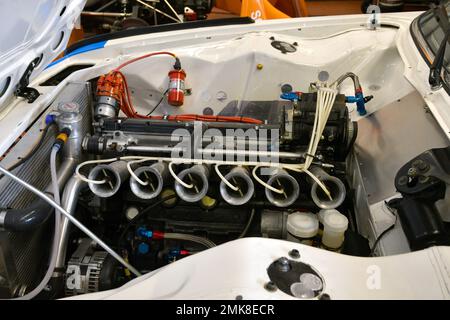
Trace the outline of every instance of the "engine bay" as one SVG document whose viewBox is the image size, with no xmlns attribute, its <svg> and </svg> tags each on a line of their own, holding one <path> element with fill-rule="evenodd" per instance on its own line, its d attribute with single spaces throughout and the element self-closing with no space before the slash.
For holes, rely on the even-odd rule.
<svg viewBox="0 0 450 320">
<path fill-rule="evenodd" d="M 311 92 L 304 93 L 296 91 L 288 84 L 283 85 L 280 92 L 281 101 L 231 101 L 217 114 L 210 108 L 205 108 L 202 115 L 192 114 L 166 115 L 142 115 L 137 113 L 127 97 L 128 88 L 120 67 L 97 80 L 92 133 L 85 134 L 81 143 L 84 154 L 95 156 L 99 159 L 83 162 L 76 168 L 76 175 L 88 185 L 84 208 L 89 208 L 88 216 L 99 216 L 104 229 L 113 231 L 109 236 L 106 232 L 103 237 L 117 243 L 116 249 L 140 272 L 146 273 L 182 258 L 226 242 L 244 237 L 269 237 L 304 243 L 343 253 L 360 255 L 369 254 L 368 242 L 348 229 L 348 240 L 344 245 L 344 237 L 351 214 L 345 181 L 345 161 L 356 139 L 358 125 L 350 119 L 346 102 L 361 103 L 361 109 L 372 97 L 364 97 L 357 76 L 351 73 L 343 75 L 336 83 L 340 83 L 349 78 L 355 82 L 355 96 L 347 97 L 334 91 L 319 91 L 317 84 L 311 84 Z M 167 104 L 178 106 L 183 104 L 185 89 L 184 81 L 186 74 L 176 57 L 174 69 L 168 72 Z M 82 263 L 71 257 L 66 276 L 66 286 L 72 294 L 87 293 L 69 281 L 77 278 L 71 273 L 82 269 Z M 74 257 L 93 257 L 99 252 L 87 244 L 93 241 L 86 239 L 87 243 L 78 247 Z M 319 236 L 319 212 L 331 219 L 329 235 Z M 116 273 L 109 275 L 111 285 L 116 286 L 122 283 L 126 271 L 116 264 Z M 324 110 L 325 114 L 316 116 L 318 99 L 328 104 Z M 312 131 L 319 129 L 320 133 L 315 141 L 311 141 Z M 309 170 L 299 167 L 297 163 L 309 163 Z M 113 279 L 116 274 L 123 274 L 120 278 Z M 77 250 L 85 249 L 82 255 Z M 128 117 L 120 117 L 121 112 Z"/>
<path fill-rule="evenodd" d="M 67 212 L 52 223 L 53 206 L 5 177 L 0 179 L 0 221 L 2 229 L 1 259 L 16 261 L 29 252 L 36 252 L 28 259 L 49 261 L 55 268 L 50 274 L 50 288 L 41 292 L 38 298 L 59 298 L 117 288 L 136 277 L 224 243 L 245 237 L 261 237 L 286 240 L 346 255 L 365 257 L 402 253 L 450 243 L 449 224 L 447 217 L 450 152 L 447 141 L 433 128 L 436 145 L 417 141 L 416 150 L 404 154 L 390 167 L 383 168 L 383 159 L 370 157 L 375 151 L 370 144 L 382 135 L 372 135 L 377 117 L 395 101 L 384 107 L 386 96 L 366 95 L 358 74 L 346 70 L 338 75 L 324 70 L 309 79 L 302 77 L 301 91 L 297 80 L 274 84 L 269 89 L 270 75 L 266 75 L 263 84 L 257 85 L 254 79 L 245 78 L 244 92 L 260 92 L 261 99 L 251 99 L 255 96 L 218 89 L 212 97 L 196 87 L 202 75 L 208 72 L 209 62 L 202 69 L 169 51 L 156 51 L 128 59 L 103 74 L 67 84 L 50 106 L 3 158 L 12 172 L 22 179 L 40 172 L 31 184 L 44 191 Z M 31 272 L 28 265 L 5 263 L 6 281 L 0 293 L 7 297 L 22 296 L 39 283 L 46 266 Z M 152 76 L 162 80 L 155 86 L 141 90 L 144 73 L 127 74 L 127 67 L 150 63 L 151 59 L 159 59 Z M 388 229 L 370 223 L 380 211 L 387 216 L 389 230 L 396 229 L 403 238 L 378 247 Z M 368 193 L 365 175 L 389 169 L 388 186 Z M 284 56 L 297 50 L 297 45 L 273 38 L 269 42 L 275 53 Z M 260 63 L 250 63 L 254 73 L 273 68 L 266 56 Z M 183 105 L 190 98 L 203 102 L 190 113 L 184 111 Z M 366 118 L 367 109 L 373 102 L 384 106 Z M 62 226 L 52 241 L 50 235 L 55 223 Z M 54 243 L 52 250 L 40 250 L 40 243 Z M 411 105 L 419 105 L 420 98 L 413 93 Z M 32 145 L 29 156 L 19 157 Z M 386 49 L 387 56 L 392 58 L 391 49 Z M 394 191 L 381 194 L 387 188 Z M 398 243 L 406 245 L 397 250 Z"/>
</svg>

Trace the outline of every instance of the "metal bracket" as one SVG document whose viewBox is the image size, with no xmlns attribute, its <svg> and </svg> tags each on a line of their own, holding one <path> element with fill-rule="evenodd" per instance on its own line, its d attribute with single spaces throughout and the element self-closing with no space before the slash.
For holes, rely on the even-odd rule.
<svg viewBox="0 0 450 320">
<path fill-rule="evenodd" d="M 15 95 L 27 99 L 28 103 L 32 103 L 38 98 L 40 94 L 38 90 L 34 88 L 28 87 L 29 83 L 29 79 L 34 69 L 39 62 L 40 62 L 41 58 L 37 57 L 39 58 L 34 59 L 29 65 L 22 76 L 15 90 Z"/>
<path fill-rule="evenodd" d="M 372 30 L 377 30 L 378 27 L 380 27 L 380 15 L 381 11 L 379 6 L 377 5 L 369 5 L 366 11 L 366 14 L 371 16 L 368 18 L 367 29 Z"/>
</svg>

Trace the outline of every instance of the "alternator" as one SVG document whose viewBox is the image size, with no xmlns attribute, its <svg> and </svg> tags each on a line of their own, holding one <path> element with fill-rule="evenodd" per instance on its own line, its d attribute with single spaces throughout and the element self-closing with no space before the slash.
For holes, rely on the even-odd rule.
<svg viewBox="0 0 450 320">
<path fill-rule="evenodd" d="M 65 276 L 65 292 L 68 296 L 101 291 L 100 281 L 102 269 L 106 258 L 108 257 L 108 253 L 104 251 L 95 251 L 94 242 L 87 238 L 82 240 L 79 246 L 72 256 L 68 263 Z"/>
</svg>

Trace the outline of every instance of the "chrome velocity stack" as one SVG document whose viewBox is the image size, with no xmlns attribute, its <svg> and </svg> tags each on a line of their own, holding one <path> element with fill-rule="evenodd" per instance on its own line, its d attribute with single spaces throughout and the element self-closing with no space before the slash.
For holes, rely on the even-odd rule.
<svg viewBox="0 0 450 320">
<path fill-rule="evenodd" d="M 89 187 L 93 193 L 100 197 L 105 198 L 113 196 L 119 189 L 122 183 L 129 177 L 129 173 L 127 169 L 127 163 L 124 161 L 117 161 L 110 164 L 100 164 L 93 168 L 89 174 L 88 178 L 91 180 L 100 181 L 105 181 L 102 183 L 94 183 L 90 182 Z"/>
<path fill-rule="evenodd" d="M 131 176 L 130 180 L 130 187 L 132 191 L 137 197 L 148 200 L 155 198 L 161 193 L 164 184 L 164 180 L 167 176 L 167 164 L 162 162 L 158 162 L 148 166 L 143 166 L 134 171 L 135 175 L 141 180 L 147 184 L 143 185 Z"/>
<path fill-rule="evenodd" d="M 248 170 L 242 167 L 234 167 L 226 176 L 225 174 L 225 179 L 229 181 L 234 187 L 237 187 L 237 190 L 232 189 L 223 181 L 221 182 L 220 187 L 220 192 L 222 197 L 225 201 L 231 205 L 242 205 L 246 203 L 250 200 L 254 193 L 254 184 L 248 172 Z"/>
<path fill-rule="evenodd" d="M 319 167 L 311 167 L 310 172 L 316 176 L 327 188 L 330 193 L 331 199 L 326 194 L 322 189 L 316 182 L 312 180 L 311 196 L 314 203 L 319 207 L 323 209 L 334 209 L 341 205 L 345 199 L 346 195 L 346 189 L 344 183 L 338 178 L 330 175 Z"/>
<path fill-rule="evenodd" d="M 292 205 L 297 199 L 299 195 L 300 191 L 299 185 L 295 178 L 282 169 L 275 169 L 267 182 L 267 184 L 276 189 L 282 191 L 280 193 L 273 191 L 268 188 L 265 189 L 266 196 L 270 203 L 278 207 L 286 207 Z"/>
<path fill-rule="evenodd" d="M 189 188 L 183 185 L 178 182 L 175 182 L 175 190 L 180 198 L 187 202 L 195 202 L 199 201 L 206 196 L 209 186 L 208 178 L 209 174 L 209 169 L 204 165 L 197 164 L 191 167 L 180 172 L 178 176 L 183 182 L 190 186 Z"/>
</svg>

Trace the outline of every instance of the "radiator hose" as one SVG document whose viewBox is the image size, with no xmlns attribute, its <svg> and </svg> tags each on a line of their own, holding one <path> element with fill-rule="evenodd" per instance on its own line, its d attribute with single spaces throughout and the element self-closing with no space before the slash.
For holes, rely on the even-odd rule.
<svg viewBox="0 0 450 320">
<path fill-rule="evenodd" d="M 42 199 L 38 198 L 27 207 L 20 209 L 0 209 L 0 226 L 6 230 L 12 232 L 25 232 L 34 231 L 46 222 L 53 212 L 52 206 Z M 70 131 L 66 131 L 62 130 L 55 142 L 55 143 L 51 151 L 51 159 L 53 156 L 54 168 L 57 186 L 63 185 L 72 173 L 75 165 L 75 160 L 67 157 L 61 165 L 58 176 L 56 173 L 56 155 L 58 151 L 64 144 L 60 137 L 64 135 L 66 136 L 70 135 Z M 54 195 L 55 194 L 53 180 L 50 186 L 47 190 Z"/>
<path fill-rule="evenodd" d="M 15 232 L 27 232 L 36 230 L 46 222 L 53 212 L 53 208 L 45 200 L 38 198 L 25 208 L 19 209 L 0 209 L 0 227 L 4 228 L 6 231 Z M 58 174 L 58 185 L 63 185 L 73 171 L 76 163 L 73 159 L 66 159 L 61 165 Z M 52 193 L 51 188 L 47 188 L 47 193 Z"/>
</svg>

